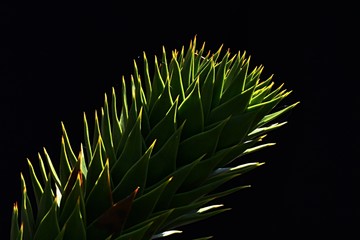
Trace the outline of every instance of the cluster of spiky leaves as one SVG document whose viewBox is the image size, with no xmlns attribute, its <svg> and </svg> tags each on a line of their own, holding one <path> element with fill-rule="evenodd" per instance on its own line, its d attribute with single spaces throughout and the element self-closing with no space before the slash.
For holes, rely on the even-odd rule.
<svg viewBox="0 0 360 240">
<path fill-rule="evenodd" d="M 297 102 L 279 110 L 275 108 L 290 92 L 281 85 L 274 90 L 272 76 L 261 80 L 262 66 L 250 69 L 250 58 L 244 53 L 231 54 L 229 50 L 223 53 L 222 46 L 215 53 L 205 52 L 205 43 L 197 50 L 195 36 L 187 50 L 172 51 L 170 62 L 164 47 L 160 63 L 154 58 L 154 70 L 151 75 L 145 52 L 143 56 L 143 75 L 139 74 L 137 62 L 134 60 L 134 72 L 128 84 L 123 76 L 120 102 L 113 87 L 110 102 L 106 94 L 101 112 L 95 111 L 94 128 L 90 132 L 87 118 L 84 113 L 84 141 L 81 145 L 79 154 L 75 155 L 65 128 L 62 123 L 61 154 L 57 170 L 46 150 L 39 154 L 39 172 L 35 171 L 32 163 L 28 161 L 29 171 L 35 203 L 30 201 L 25 180 L 21 174 L 22 192 L 21 206 L 14 204 L 10 239 L 38 240 L 51 239 L 142 240 L 158 238 L 180 232 L 179 227 L 202 220 L 228 210 L 220 204 L 210 205 L 214 200 L 235 192 L 248 186 L 239 186 L 220 191 L 220 186 L 232 179 L 260 166 L 261 162 L 234 164 L 240 157 L 273 144 L 261 142 L 268 132 L 282 126 L 285 122 L 273 123 L 279 116 L 293 108 Z"/>
</svg>

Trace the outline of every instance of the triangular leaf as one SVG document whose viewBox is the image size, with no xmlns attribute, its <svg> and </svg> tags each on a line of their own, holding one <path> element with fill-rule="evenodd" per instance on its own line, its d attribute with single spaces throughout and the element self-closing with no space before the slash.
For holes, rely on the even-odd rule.
<svg viewBox="0 0 360 240">
<path fill-rule="evenodd" d="M 116 161 L 116 162 L 111 169 L 111 173 L 117 172 L 116 174 L 112 174 L 112 179 L 116 186 L 120 182 L 123 177 L 133 164 L 139 160 L 142 155 L 142 149 L 143 139 L 141 133 L 141 126 L 142 112 L 141 108 L 136 122 L 136 123 L 126 139 L 125 145 L 120 156 Z"/>
<path fill-rule="evenodd" d="M 178 111 L 178 115 L 179 123 L 182 124 L 185 122 L 184 131 L 183 129 L 182 138 L 184 139 L 200 132 L 204 130 L 204 117 L 203 112 L 200 92 L 199 85 L 199 81 L 196 81 L 195 86 L 191 92 L 187 96 L 184 101 L 180 105 Z"/>
<path fill-rule="evenodd" d="M 24 239 L 31 239 L 33 236 L 33 231 L 35 227 L 35 222 L 32 207 L 27 191 L 25 180 L 22 173 L 21 174 L 21 186 L 22 192 L 21 211 L 20 209 L 21 217 L 20 215 L 21 220 L 20 221 L 23 226 L 23 233 Z"/>
<path fill-rule="evenodd" d="M 86 198 L 85 202 L 86 204 L 86 215 L 89 223 L 93 222 L 97 218 L 102 215 L 102 213 L 111 207 L 113 203 L 112 199 L 110 182 L 109 167 L 109 162 L 107 161 L 104 168 L 96 182 Z"/>
<path fill-rule="evenodd" d="M 217 147 L 218 141 L 221 134 L 223 128 L 228 120 L 229 119 L 225 119 L 225 120 L 221 122 L 214 127 L 206 131 L 196 134 L 191 137 L 186 139 L 180 143 L 179 147 L 178 156 L 178 166 L 182 166 L 187 164 L 204 155 L 208 157 L 212 156 L 215 151 Z"/>
<path fill-rule="evenodd" d="M 64 225 L 63 228 L 65 228 L 63 238 L 66 239 L 87 240 L 85 227 L 84 223 L 84 219 L 82 215 L 81 206 L 80 208 L 81 203 L 79 202 L 81 202 L 80 198 L 79 198 L 71 214 Z"/>
<path fill-rule="evenodd" d="M 35 197 L 36 202 L 38 207 L 39 207 L 39 203 L 42 195 L 43 193 L 43 189 L 37 177 L 34 169 L 32 164 L 28 158 L 27 160 L 29 168 L 30 176 L 32 184 L 33 190 Z"/>
<path fill-rule="evenodd" d="M 155 154 L 151 156 L 149 163 L 148 175 L 147 186 L 150 186 L 155 183 L 161 180 L 167 176 L 171 173 L 175 171 L 176 167 L 176 162 L 179 143 L 183 125 L 181 125 L 168 140 L 160 150 Z"/>
<path fill-rule="evenodd" d="M 51 207 L 44 217 L 41 221 L 32 239 L 35 240 L 54 239 L 59 235 L 60 231 L 59 225 L 57 219 L 57 212 L 58 204 L 56 199 L 55 199 Z"/>
<path fill-rule="evenodd" d="M 167 180 L 167 181 L 160 185 L 158 187 L 134 200 L 133 206 L 126 224 L 127 227 L 130 227 L 143 221 L 147 218 L 152 214 L 155 207 L 160 196 L 165 188 L 171 180 L 171 178 Z"/>
<path fill-rule="evenodd" d="M 135 188 L 139 187 L 139 193 L 143 192 L 144 189 L 146 184 L 147 175 L 149 160 L 153 149 L 155 144 L 155 141 L 148 149 L 144 154 L 126 173 L 122 180 L 120 182 L 114 189 L 112 194 L 114 199 L 121 199 L 125 197 L 131 193 Z"/>
</svg>

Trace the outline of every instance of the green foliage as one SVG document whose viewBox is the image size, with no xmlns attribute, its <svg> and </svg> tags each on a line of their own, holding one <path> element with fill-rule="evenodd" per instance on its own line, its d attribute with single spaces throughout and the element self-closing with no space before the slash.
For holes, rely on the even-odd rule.
<svg viewBox="0 0 360 240">
<path fill-rule="evenodd" d="M 74 154 L 66 128 L 62 123 L 61 154 L 57 169 L 47 152 L 39 153 L 39 169 L 34 169 L 32 163 L 28 161 L 30 179 L 35 202 L 30 201 L 24 177 L 21 175 L 22 200 L 20 205 L 14 204 L 10 239 L 36 240 L 51 239 L 123 240 L 128 239 L 141 240 L 161 238 L 182 231 L 176 230 L 182 226 L 212 217 L 229 209 L 211 202 L 249 186 L 239 186 L 223 191 L 219 187 L 231 180 L 262 165 L 262 162 L 242 163 L 239 158 L 274 144 L 262 142 L 267 133 L 282 126 L 287 122 L 276 123 L 272 122 L 296 106 L 297 102 L 279 110 L 275 107 L 291 93 L 281 86 L 275 88 L 272 76 L 262 79 L 263 66 L 250 68 L 250 58 L 245 53 L 232 55 L 229 51 L 222 53 L 222 45 L 215 53 L 205 52 L 205 43 L 197 50 L 196 37 L 190 42 L 189 49 L 173 50 L 169 56 L 164 47 L 160 60 L 155 55 L 153 72 L 145 53 L 143 57 L 143 73 L 139 74 L 138 63 L 134 61 L 134 72 L 129 81 L 122 79 L 122 87 L 119 101 L 116 89 L 112 89 L 110 101 L 106 93 L 104 97 L 104 106 L 94 114 L 94 126 L 90 129 L 86 114 L 84 114 L 84 140 L 78 155 Z"/>
</svg>

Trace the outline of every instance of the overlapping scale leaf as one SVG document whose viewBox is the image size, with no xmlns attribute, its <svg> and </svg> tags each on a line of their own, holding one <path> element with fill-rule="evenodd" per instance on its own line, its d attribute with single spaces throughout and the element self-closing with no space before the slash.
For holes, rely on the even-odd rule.
<svg viewBox="0 0 360 240">
<path fill-rule="evenodd" d="M 21 239 L 22 237 L 22 230 L 20 229 L 18 220 L 19 216 L 19 211 L 17 203 L 15 203 L 13 207 L 12 215 L 11 220 L 10 238 L 10 240 L 12 240 Z"/>
<path fill-rule="evenodd" d="M 115 183 L 115 184 L 119 183 L 128 170 L 137 162 L 142 155 L 143 138 L 141 134 L 142 108 L 139 113 L 135 124 L 127 137 L 121 154 L 116 160 L 116 161 L 111 168 L 112 175 L 112 179 Z"/>
<path fill-rule="evenodd" d="M 69 218 L 74 217 L 76 217 L 71 215 L 78 214 L 82 215 L 81 216 L 81 221 L 83 221 L 82 225 L 86 224 L 86 212 L 85 205 L 84 194 L 82 191 L 81 184 L 81 180 L 78 174 L 77 178 L 74 184 L 70 184 L 66 187 L 71 188 L 71 189 L 68 195 L 66 196 L 62 196 L 61 201 L 61 207 L 59 215 L 59 222 L 61 226 L 65 224 L 69 221 Z M 79 213 L 74 213 L 75 209 L 73 208 L 76 208 Z"/>
<path fill-rule="evenodd" d="M 112 129 L 110 117 L 109 108 L 107 97 L 106 93 L 104 99 L 104 106 L 101 110 L 101 123 L 100 127 L 102 139 L 106 150 L 107 157 L 109 160 L 110 167 L 117 163 L 115 162 L 117 161 L 116 157 L 116 153 L 114 147 L 112 133 L 114 131 L 110 130 Z"/>
<path fill-rule="evenodd" d="M 37 206 L 38 207 L 39 207 L 41 196 L 42 198 L 43 191 L 44 193 L 43 187 L 38 179 L 37 174 L 36 176 L 35 170 L 30 160 L 29 159 L 27 160 L 29 168 L 29 172 L 32 184 L 33 191 L 35 198 Z"/>
<path fill-rule="evenodd" d="M 185 123 L 182 135 L 182 139 L 187 138 L 203 131 L 204 127 L 204 117 L 201 100 L 201 96 L 199 84 L 197 80 L 192 89 L 181 104 L 179 105 L 178 112 L 178 118 L 180 124 Z"/>
<path fill-rule="evenodd" d="M 217 148 L 218 142 L 223 128 L 226 124 L 228 119 L 225 119 L 212 128 L 206 131 L 200 132 L 202 133 L 194 134 L 193 136 L 186 139 L 179 144 L 178 162 L 178 166 L 182 166 L 194 161 L 199 158 L 203 155 L 206 155 L 207 158 L 212 156 L 215 152 Z"/>
<path fill-rule="evenodd" d="M 170 178 L 157 187 L 139 197 L 139 198 L 135 199 L 132 207 L 132 211 L 130 212 L 129 217 L 126 223 L 126 227 L 130 227 L 141 222 L 146 220 L 150 217 L 154 210 L 158 200 L 160 196 L 168 184 L 171 180 L 171 178 Z"/>
<path fill-rule="evenodd" d="M 22 195 L 20 213 L 20 217 L 21 225 L 23 225 L 23 233 L 24 239 L 32 239 L 34 234 L 35 226 L 35 218 L 33 212 L 32 205 L 29 198 L 26 186 L 26 183 L 23 174 L 21 174 L 21 183 Z"/>
<path fill-rule="evenodd" d="M 87 219 L 90 223 L 96 220 L 105 211 L 112 206 L 113 202 L 110 183 L 110 177 L 109 162 L 107 161 L 103 169 L 94 185 L 93 184 L 92 189 L 89 189 L 89 193 L 86 197 L 85 201 L 86 207 L 86 211 Z"/>
<path fill-rule="evenodd" d="M 126 173 L 119 183 L 114 188 L 112 194 L 115 199 L 120 199 L 124 198 L 131 193 L 134 189 L 139 188 L 139 196 L 144 190 L 146 185 L 148 169 L 149 161 L 155 144 L 155 140 L 147 150 L 141 158 L 134 164 L 131 167 Z"/>
<path fill-rule="evenodd" d="M 164 180 L 162 179 L 175 171 L 177 166 L 177 161 L 176 163 L 177 158 L 178 150 L 180 139 L 181 134 L 184 124 L 183 124 L 171 135 L 167 141 L 158 152 L 151 156 L 149 163 L 148 169 L 147 186 L 149 187 L 159 181 Z"/>
<path fill-rule="evenodd" d="M 86 224 L 84 221 L 84 216 L 81 214 L 83 213 L 81 209 L 82 207 L 82 202 L 79 198 L 73 209 L 73 210 L 67 220 L 63 226 L 64 230 L 63 237 L 63 239 L 70 239 L 87 240 L 86 230 L 85 226 Z"/>
<path fill-rule="evenodd" d="M 174 101 L 175 99 L 176 98 L 180 98 L 178 99 L 182 102 L 185 98 L 185 93 L 182 78 L 181 74 L 181 70 L 179 62 L 177 60 L 177 51 L 173 51 L 172 54 L 172 58 L 169 65 L 170 67 L 170 79 L 169 79 L 171 87 L 170 90 Z"/>
<path fill-rule="evenodd" d="M 157 123 L 153 127 L 150 132 L 149 132 L 145 138 L 145 142 L 148 146 L 149 145 L 154 141 L 156 140 L 156 144 L 154 149 L 154 153 L 155 152 L 161 148 L 175 132 L 177 128 L 176 116 L 178 104 L 178 98 L 177 98 L 161 120 Z"/>
<path fill-rule="evenodd" d="M 51 208 L 53 204 L 54 200 L 54 194 L 51 187 L 51 178 L 48 178 L 48 180 L 44 188 L 44 190 L 39 201 L 38 210 L 36 220 L 36 226 L 39 226 L 40 224 L 40 223 Z"/>
<path fill-rule="evenodd" d="M 35 240 L 54 239 L 57 237 L 60 232 L 60 229 L 57 216 L 58 204 L 56 199 L 55 199 L 51 206 L 51 207 L 41 220 L 35 232 L 33 237 L 31 239 Z"/>
</svg>

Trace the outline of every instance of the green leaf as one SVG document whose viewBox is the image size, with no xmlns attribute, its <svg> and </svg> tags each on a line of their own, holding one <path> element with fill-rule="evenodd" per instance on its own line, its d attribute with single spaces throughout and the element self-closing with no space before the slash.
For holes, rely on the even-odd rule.
<svg viewBox="0 0 360 240">
<path fill-rule="evenodd" d="M 77 161 L 77 158 L 72 149 L 70 142 L 65 126 L 63 122 L 61 122 L 62 129 L 64 141 L 66 152 L 67 157 L 69 162 L 72 168 L 76 163 Z"/>
<path fill-rule="evenodd" d="M 141 126 L 142 112 L 141 108 L 136 122 L 136 123 L 126 139 L 125 145 L 120 156 L 115 163 L 111 169 L 112 179 L 115 185 L 117 185 L 132 165 L 138 161 L 142 155 L 142 147 L 143 139 L 141 133 Z"/>
<path fill-rule="evenodd" d="M 169 77 L 169 73 L 168 64 L 166 53 L 165 47 L 163 45 L 162 49 L 161 64 L 159 66 L 161 67 L 160 71 L 162 78 L 165 81 L 163 82 L 167 82 Z"/>
<path fill-rule="evenodd" d="M 224 86 L 224 81 L 227 69 L 228 63 L 230 61 L 229 58 L 230 54 L 229 50 L 228 50 L 223 57 L 221 61 L 217 64 L 216 69 L 215 68 L 216 74 L 213 89 L 212 109 L 219 105 L 222 95 Z"/>
<path fill-rule="evenodd" d="M 171 89 L 170 87 L 171 95 L 174 101 L 178 97 L 181 103 L 185 98 L 185 93 L 182 81 L 181 70 L 179 63 L 176 59 L 177 55 L 177 52 L 172 52 L 172 58 L 170 64 L 170 75 L 171 73 L 170 83 Z"/>
<path fill-rule="evenodd" d="M 98 140 L 101 135 L 100 126 L 98 115 L 98 113 L 95 109 L 94 118 L 94 124 L 93 137 L 92 146 L 92 150 L 93 152 L 95 148 Z"/>
<path fill-rule="evenodd" d="M 194 79 L 197 77 L 197 73 L 199 72 L 201 66 L 202 60 L 202 53 L 204 50 L 204 45 L 200 50 L 200 52 L 199 53 L 196 49 L 196 37 L 194 37 L 191 43 L 190 48 L 192 48 L 193 58 L 194 65 L 193 69 L 193 73 Z"/>
<path fill-rule="evenodd" d="M 263 135 L 267 134 L 269 132 L 279 128 L 288 123 L 286 122 L 283 122 L 279 123 L 275 123 L 268 126 L 256 128 L 256 129 L 249 133 L 248 138 L 254 138 Z"/>
<path fill-rule="evenodd" d="M 143 239 L 143 237 L 152 224 L 152 222 L 149 223 L 139 228 L 137 228 L 130 232 L 125 233 L 114 239 L 115 240 L 128 240 L 130 239 L 139 240 Z"/>
<path fill-rule="evenodd" d="M 18 207 L 16 202 L 13 207 L 12 215 L 11 220 L 10 238 L 10 240 L 17 240 L 18 238 L 21 234 L 20 227 L 19 229 L 19 225 Z"/>
<path fill-rule="evenodd" d="M 62 228 L 62 229 L 55 239 L 56 240 L 63 240 L 65 231 L 65 228 Z"/>
<path fill-rule="evenodd" d="M 255 89 L 251 100 L 250 103 L 250 105 L 255 105 L 261 103 L 263 100 L 264 102 L 265 97 L 268 96 L 274 84 L 274 82 L 270 82 L 272 78 L 272 76 L 266 80 L 258 84 Z"/>
<path fill-rule="evenodd" d="M 214 170 L 213 176 L 208 179 L 207 178 L 206 184 L 210 185 L 214 183 L 214 184 L 218 184 L 220 180 L 220 182 L 225 179 L 229 179 L 229 180 L 235 177 L 246 173 L 264 164 L 264 163 L 255 162 L 251 162 L 249 163 L 241 164 L 235 167 L 218 168 L 215 172 Z"/>
<path fill-rule="evenodd" d="M 115 164 L 117 160 L 114 148 L 112 137 L 112 133 L 111 129 L 112 129 L 110 121 L 110 116 L 107 96 L 105 93 L 104 100 L 104 106 L 101 110 L 101 134 L 104 145 L 109 162 L 110 166 L 112 166 Z"/>
<path fill-rule="evenodd" d="M 239 144 L 248 134 L 251 130 L 252 125 L 254 122 L 254 118 L 255 120 L 258 115 L 258 111 L 252 111 L 236 116 L 232 117 L 229 119 L 224 127 L 220 136 L 218 144 L 217 149 L 218 150 L 230 147 Z"/>
<path fill-rule="evenodd" d="M 135 199 L 132 207 L 132 211 L 131 211 L 127 220 L 126 225 L 128 227 L 130 227 L 141 222 L 145 220 L 152 214 L 155 207 L 160 196 L 164 190 L 165 188 L 171 180 L 171 178 L 155 188 L 151 191 L 144 194 L 138 198 Z"/>
<path fill-rule="evenodd" d="M 85 202 L 86 206 L 86 215 L 89 223 L 93 222 L 96 219 L 104 212 L 111 207 L 113 203 L 112 199 L 110 182 L 109 165 L 109 161 L 107 161 L 104 168 L 96 182 L 86 198 Z"/>
<path fill-rule="evenodd" d="M 51 175 L 54 180 L 56 185 L 57 185 L 61 192 L 63 192 L 63 187 L 59 178 L 57 174 L 56 170 L 53 165 L 52 160 L 51 161 L 50 157 L 45 148 L 43 148 L 44 152 L 44 154 L 46 158 Z"/>
<path fill-rule="evenodd" d="M 240 156 L 246 155 L 247 154 L 252 153 L 256 151 L 260 151 L 258 150 L 268 147 L 273 146 L 276 144 L 274 143 L 264 143 L 266 144 L 262 144 L 251 148 L 246 149 Z"/>
<path fill-rule="evenodd" d="M 189 85 L 193 82 L 194 78 L 194 48 L 196 44 L 196 41 L 191 41 L 188 49 L 185 56 L 181 62 L 179 61 L 181 63 L 182 67 L 181 73 L 184 89 L 187 89 Z"/>
<path fill-rule="evenodd" d="M 162 78 L 161 74 L 157 57 L 155 55 L 155 68 L 154 75 L 152 80 L 152 84 L 151 93 L 148 103 L 148 106 L 150 110 L 151 111 L 157 99 L 161 94 L 162 93 L 165 86 L 164 81 Z"/>
<path fill-rule="evenodd" d="M 146 135 L 145 141 L 147 145 L 151 144 L 155 139 L 156 141 L 156 145 L 154 149 L 154 153 L 164 145 L 165 143 L 176 130 L 177 126 L 176 121 L 176 115 L 178 103 L 178 97 L 174 102 L 173 104 L 164 117 L 154 126 L 153 127 L 147 136 Z"/>
<path fill-rule="evenodd" d="M 209 177 L 212 173 L 219 162 L 222 161 L 229 151 L 227 151 L 223 150 L 218 152 L 214 155 L 210 157 L 207 158 L 203 157 L 204 159 L 200 158 L 198 163 L 194 166 L 186 177 L 184 177 L 183 183 L 179 192 L 190 191 L 188 190 L 193 189 L 198 186 L 202 185 L 205 179 Z"/>
<path fill-rule="evenodd" d="M 169 175 L 167 179 L 172 178 L 172 179 L 168 184 L 161 195 L 159 199 L 155 208 L 156 212 L 157 211 L 163 210 L 171 208 L 169 206 L 171 202 L 171 200 L 176 193 L 182 186 L 187 177 L 192 170 L 198 165 L 201 160 L 201 158 L 198 159 L 189 164 L 179 168 L 174 172 Z M 154 185 L 155 187 L 159 186 L 161 183 L 160 181 L 158 184 Z M 153 188 L 149 188 L 146 190 L 150 190 Z"/>
<path fill-rule="evenodd" d="M 66 201 L 73 190 L 74 186 L 75 186 L 77 181 L 79 180 L 81 186 L 83 184 L 82 181 L 82 176 L 80 168 L 80 162 L 78 161 L 76 165 L 73 168 L 64 188 L 64 190 L 61 197 L 60 205 L 63 206 Z"/>
<path fill-rule="evenodd" d="M 127 99 L 127 91 L 126 84 L 124 76 L 122 78 L 122 87 L 121 110 L 119 119 L 119 123 L 121 134 L 123 137 L 125 129 L 129 117 Z M 121 137 L 120 141 L 116 146 L 115 144 L 115 149 L 118 149 L 119 145 L 120 146 L 122 139 L 123 138 Z M 118 153 L 117 151 L 116 153 Z"/>
<path fill-rule="evenodd" d="M 226 209 L 222 209 L 211 211 L 212 212 L 202 213 L 196 212 L 187 214 L 182 216 L 177 219 L 172 223 L 171 228 L 177 228 L 186 225 L 192 224 L 196 222 L 201 221 L 227 211 L 231 210 L 231 208 L 224 208 Z"/>
<path fill-rule="evenodd" d="M 283 86 L 284 88 L 284 83 L 281 84 L 281 85 L 277 87 L 278 88 L 274 90 L 267 94 L 264 98 L 262 102 L 270 101 L 272 99 L 276 98 L 278 96 L 283 94 L 284 93 Z M 269 78 L 273 79 L 272 78 L 273 75 L 269 77 Z"/>
<path fill-rule="evenodd" d="M 33 211 L 30 200 L 28 196 L 27 191 L 25 180 L 22 173 L 21 174 L 21 186 L 22 192 L 21 211 L 20 209 L 21 217 L 21 222 L 23 226 L 23 235 L 24 239 L 32 239 L 34 233 L 33 233 L 35 226 Z"/>
<path fill-rule="evenodd" d="M 87 240 L 86 233 L 86 232 L 84 224 L 84 220 L 82 215 L 81 206 L 81 202 L 80 198 L 79 198 L 71 214 L 64 225 L 63 228 L 65 228 L 63 238 L 66 239 Z"/>
<path fill-rule="evenodd" d="M 56 239 L 55 238 L 59 235 L 60 231 L 59 225 L 57 219 L 57 201 L 56 198 L 53 202 L 51 207 L 44 217 L 41 221 L 34 235 L 33 240 Z"/>
<path fill-rule="evenodd" d="M 40 223 L 52 207 L 54 202 L 54 196 L 53 192 L 51 188 L 51 178 L 49 177 L 44 189 L 44 191 L 39 202 L 38 211 L 36 221 L 36 226 L 39 226 Z"/>
<path fill-rule="evenodd" d="M 152 108 L 150 112 L 149 118 L 150 124 L 151 126 L 155 126 L 158 122 L 162 120 L 172 106 L 173 102 L 170 90 L 170 85 L 169 81 L 166 81 L 165 84 L 163 91 L 160 96 L 156 99 Z"/>
<path fill-rule="evenodd" d="M 221 99 L 221 103 L 223 103 L 229 100 L 240 93 L 244 91 L 245 81 L 247 75 L 249 64 L 250 59 L 249 57 L 244 67 L 245 54 L 241 55 L 239 51 L 237 55 L 236 53 L 234 57 L 235 60 L 228 71 L 224 80 L 224 90 Z"/>
<path fill-rule="evenodd" d="M 86 184 L 86 192 L 90 191 L 94 185 L 104 168 L 104 161 L 106 161 L 106 158 L 105 151 L 101 137 L 99 137 L 98 141 L 93 153 L 93 157 L 90 162 L 88 169 Z"/>
<path fill-rule="evenodd" d="M 279 117 L 283 114 L 289 111 L 301 102 L 297 102 L 284 108 L 280 110 L 273 113 L 267 115 L 263 117 L 263 119 L 259 122 L 257 126 L 261 126 Z"/>
<path fill-rule="evenodd" d="M 149 163 L 147 183 L 147 187 L 161 180 L 176 170 L 176 162 L 178 149 L 180 138 L 181 133 L 184 125 L 181 125 L 158 152 L 151 156 Z"/>
<path fill-rule="evenodd" d="M 16 239 L 17 240 L 23 240 L 24 238 L 24 229 L 23 231 L 24 226 L 23 223 L 20 227 L 19 233 Z"/>
<path fill-rule="evenodd" d="M 124 109 L 125 104 L 123 102 L 123 109 L 122 116 L 124 111 L 127 114 L 126 119 L 122 117 L 120 118 L 121 122 L 122 132 L 122 137 L 120 143 L 116 148 L 116 153 L 118 157 L 122 152 L 126 143 L 128 137 L 134 126 L 138 120 L 140 111 L 144 112 L 144 107 L 142 106 L 137 106 L 136 97 L 134 88 L 131 89 L 131 94 L 132 100 L 130 109 Z M 131 87 L 134 87 L 133 83 Z M 124 101 L 128 101 L 126 100 L 124 99 Z"/>
<path fill-rule="evenodd" d="M 249 106 L 247 112 L 257 112 L 257 116 L 256 117 L 251 124 L 252 126 L 251 128 L 259 127 L 270 121 L 270 120 L 263 118 L 267 115 L 287 96 L 288 96 L 289 93 L 285 93 L 281 95 L 270 100 L 269 101 L 260 103 L 260 104 Z M 271 121 L 273 118 L 271 119 L 270 117 Z"/>
<path fill-rule="evenodd" d="M 220 121 L 230 116 L 237 116 L 243 114 L 247 108 L 251 98 L 252 92 L 253 94 L 253 88 L 251 88 L 235 96 L 226 102 L 223 103 L 215 108 L 211 110 L 208 121 L 208 123 L 216 123 L 214 122 Z"/>
<path fill-rule="evenodd" d="M 112 89 L 112 97 L 111 106 L 112 104 L 111 111 L 111 123 L 112 127 L 111 131 L 113 144 L 113 148 L 116 149 L 116 145 L 117 146 L 120 144 L 122 136 L 122 131 L 119 117 L 118 116 L 118 108 L 116 94 L 114 86 Z"/>
<path fill-rule="evenodd" d="M 182 139 L 185 139 L 195 134 L 202 132 L 204 128 L 204 118 L 201 99 L 200 91 L 199 87 L 199 83 L 197 80 L 193 89 L 187 96 L 183 102 L 179 105 L 178 113 L 179 123 L 182 124 L 185 122 L 185 124 L 182 135 Z"/>
<path fill-rule="evenodd" d="M 74 208 L 79 208 L 83 221 L 86 223 L 86 214 L 84 198 L 83 193 L 81 187 L 81 182 L 80 175 L 78 175 L 77 179 L 66 199 L 64 197 L 61 199 L 61 203 L 60 205 L 61 207 L 59 217 L 59 222 L 62 227 L 74 213 Z"/>
<path fill-rule="evenodd" d="M 114 189 L 112 194 L 114 199 L 121 199 L 125 197 L 130 194 L 133 190 L 139 187 L 139 193 L 143 192 L 146 183 L 148 167 L 150 157 L 155 144 L 155 140 L 154 142 L 147 150 L 144 154 L 126 173 L 120 182 Z"/>
<path fill-rule="evenodd" d="M 86 156 L 88 160 L 87 164 L 89 164 L 90 161 L 93 157 L 93 151 L 90 138 L 89 128 L 87 119 L 85 111 L 83 114 L 84 132 L 84 141 L 86 152 Z M 70 165 L 68 167 L 69 171 L 71 170 Z M 63 143 L 63 140 L 62 141 Z M 61 160 L 60 161 L 61 163 Z"/>
<path fill-rule="evenodd" d="M 135 71 L 134 75 L 129 76 L 131 77 L 132 96 L 132 100 L 135 101 L 137 109 L 138 110 L 141 108 L 148 110 L 147 106 L 147 102 L 145 94 L 142 88 L 141 78 L 137 73 L 136 68 Z"/>
<path fill-rule="evenodd" d="M 227 175 L 221 178 L 216 178 L 216 181 L 213 181 L 198 187 L 186 192 L 179 193 L 174 196 L 172 201 L 171 203 L 171 207 L 177 207 L 189 204 L 192 202 L 196 201 L 196 200 L 214 190 L 218 187 L 230 180 L 234 178 L 237 175 L 231 175 L 229 176 Z"/>
<path fill-rule="evenodd" d="M 154 217 L 153 215 L 146 221 L 152 222 L 151 226 L 150 227 L 145 234 L 144 238 L 143 238 L 144 240 L 147 239 L 151 238 L 154 234 L 158 232 L 160 227 L 167 221 L 168 216 L 172 213 L 173 209 L 168 209 L 170 210 L 166 210 L 159 213 L 156 213 Z"/>
<path fill-rule="evenodd" d="M 80 145 L 80 150 L 78 159 L 77 164 L 79 164 L 80 174 L 81 172 L 82 182 L 85 183 L 81 185 L 84 186 L 86 182 L 87 178 L 87 174 L 88 172 L 85 157 L 82 142 Z"/>
<path fill-rule="evenodd" d="M 39 205 L 40 199 L 43 193 L 43 189 L 37 177 L 34 169 L 32 164 L 31 163 L 29 159 L 27 159 L 28 164 L 29 168 L 30 176 L 32 184 L 33 190 L 33 194 L 34 192 L 36 202 L 38 207 L 39 207 Z"/>
<path fill-rule="evenodd" d="M 42 181 L 43 184 L 41 185 L 46 185 L 44 184 L 48 181 L 47 178 L 47 174 L 48 174 L 43 160 L 40 153 L 38 153 L 38 157 L 40 170 L 40 173 Z"/>
<path fill-rule="evenodd" d="M 261 136 L 255 139 L 246 141 L 221 150 L 217 153 L 221 155 L 224 154 L 221 158 L 217 163 L 216 167 L 221 167 L 225 166 L 238 159 L 246 150 L 251 148 L 257 144 L 262 141 L 265 136 Z"/>
<path fill-rule="evenodd" d="M 61 141 L 60 159 L 59 162 L 59 178 L 62 186 L 66 186 L 65 185 L 70 175 L 71 171 L 71 166 L 68 159 L 64 136 L 62 136 Z"/>
<path fill-rule="evenodd" d="M 178 157 L 178 163 L 177 161 L 178 166 L 182 166 L 187 164 L 204 155 L 207 157 L 209 157 L 213 155 L 217 147 L 218 141 L 223 128 L 226 124 L 226 122 L 230 119 L 228 118 L 218 124 L 214 127 L 208 130 L 192 136 L 192 137 L 188 138 L 181 142 L 179 146 Z"/>
<path fill-rule="evenodd" d="M 260 66 L 256 66 L 251 72 L 251 73 L 246 76 L 246 80 L 245 89 L 250 88 L 254 86 L 259 85 L 260 77 L 260 76 L 262 72 L 264 67 L 261 64 Z"/>
<path fill-rule="evenodd" d="M 143 64 L 144 70 L 143 75 L 144 79 L 143 80 L 145 84 L 145 95 L 148 100 L 151 98 L 152 91 L 152 87 L 150 75 L 149 70 L 149 63 L 145 52 L 143 52 Z"/>
<path fill-rule="evenodd" d="M 213 99 L 213 95 L 215 79 L 216 72 L 215 71 L 215 64 L 211 59 L 209 62 L 209 69 L 202 74 L 206 74 L 205 79 L 201 87 L 201 99 L 204 117 L 204 119 L 207 119 L 210 112 Z M 207 122 L 207 120 L 204 121 Z M 201 80 L 201 75 L 200 78 Z"/>
<path fill-rule="evenodd" d="M 171 208 L 172 209 L 173 209 L 172 213 L 171 213 L 166 222 L 162 227 L 161 231 L 164 231 L 169 229 L 173 229 L 173 223 L 178 221 L 176 220 L 180 218 L 180 217 L 189 213 L 195 212 L 200 208 L 212 200 L 211 198 L 210 200 L 208 199 L 202 198 L 197 201 L 195 201 L 189 204 L 186 204 L 179 206 Z"/>
<path fill-rule="evenodd" d="M 137 231 L 137 229 L 142 229 L 144 225 L 145 226 L 149 225 L 150 224 L 149 228 L 148 228 L 141 239 L 145 240 L 150 239 L 154 239 L 153 235 L 158 232 L 160 227 L 167 221 L 169 215 L 172 213 L 173 209 L 168 209 L 170 210 L 165 210 L 161 212 L 154 214 L 149 218 L 144 221 L 129 228 L 125 230 L 122 234 L 124 236 L 131 232 Z"/>
<path fill-rule="evenodd" d="M 242 186 L 234 187 L 221 192 L 216 192 L 212 194 L 204 196 L 203 199 L 205 200 L 212 201 L 216 199 L 218 199 L 224 197 L 228 195 L 230 195 L 240 190 L 246 189 L 251 187 L 251 185 L 244 185 Z"/>
</svg>

